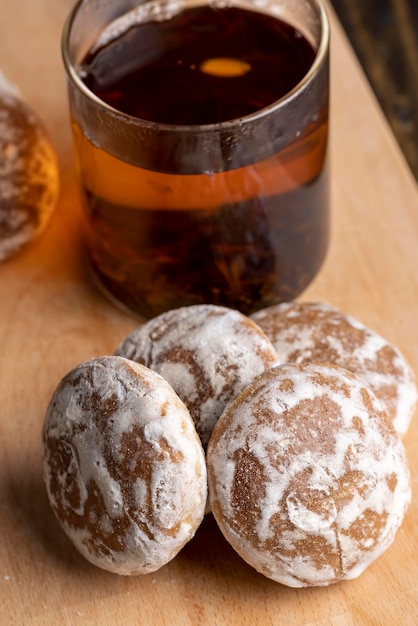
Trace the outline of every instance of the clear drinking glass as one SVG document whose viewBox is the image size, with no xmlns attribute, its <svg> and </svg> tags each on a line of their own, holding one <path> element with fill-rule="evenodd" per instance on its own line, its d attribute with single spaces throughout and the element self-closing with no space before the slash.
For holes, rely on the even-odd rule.
<svg viewBox="0 0 418 626">
<path fill-rule="evenodd" d="M 75 6 L 63 30 L 63 57 L 67 75 L 72 126 L 83 200 L 85 234 L 89 260 L 100 285 L 117 303 L 148 318 L 168 309 L 198 303 L 215 303 L 236 308 L 246 313 L 298 296 L 316 276 L 326 255 L 329 233 L 327 146 L 329 86 L 329 24 L 321 0 L 251 0 L 209 3 L 197 0 L 139 2 L 135 0 L 83 0 Z M 94 58 L 87 71 L 95 72 L 105 84 L 113 72 L 119 72 L 119 52 L 129 64 L 129 54 L 147 62 L 173 43 L 191 32 L 188 14 L 197 10 L 226 11 L 225 7 L 248 11 L 286 22 L 309 42 L 314 51 L 313 61 L 303 76 L 286 94 L 255 111 L 227 120 L 192 123 L 177 123 L 141 118 L 118 109 L 95 92 L 86 82 L 86 57 Z M 247 71 L 251 64 L 236 58 L 209 59 L 211 63 L 221 62 L 222 79 L 228 81 Z M 170 88 L 157 101 L 168 105 L 185 87 Z M 131 36 L 141 28 L 132 52 L 122 38 Z M 253 95 L 248 88 L 242 100 Z M 204 38 L 206 22 L 200 25 Z M 283 69 L 276 66 L 270 76 Z M 101 57 L 102 66 L 94 66 Z M 163 80 L 156 83 L 161 91 Z M 185 114 L 187 120 L 187 88 Z"/>
</svg>

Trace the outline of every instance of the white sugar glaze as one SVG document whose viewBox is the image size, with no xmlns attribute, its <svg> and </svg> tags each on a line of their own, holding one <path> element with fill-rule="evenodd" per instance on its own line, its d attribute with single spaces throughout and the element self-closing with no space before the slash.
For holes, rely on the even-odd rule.
<svg viewBox="0 0 418 626">
<path fill-rule="evenodd" d="M 259 571 L 273 579 L 293 587 L 328 584 L 357 576 L 390 545 L 403 519 L 410 497 L 409 476 L 403 446 L 373 395 L 366 390 L 362 382 L 341 368 L 311 364 L 291 365 L 276 368 L 262 375 L 228 406 L 216 426 L 207 454 L 211 506 L 219 525 L 225 536 L 244 559 Z M 248 505 L 257 513 L 256 524 L 247 525 L 252 512 L 248 509 L 244 520 L 238 517 L 234 491 L 244 479 L 245 465 L 233 461 L 243 452 L 256 460 L 261 476 L 257 500 Z M 302 545 L 313 536 L 324 542 L 322 561 Z M 370 516 L 369 534 L 365 534 L 363 521 Z M 249 481 L 258 481 L 255 477 L 247 477 Z"/>
<path fill-rule="evenodd" d="M 213 305 L 196 305 L 168 311 L 144 324 L 131 333 L 116 350 L 115 354 L 137 361 L 156 371 L 168 381 L 189 409 L 203 443 L 207 444 L 214 425 L 227 403 L 261 372 L 277 363 L 277 355 L 270 341 L 254 322 L 237 311 Z"/>
<path fill-rule="evenodd" d="M 260 311 L 251 316 L 270 338 L 277 352 L 279 363 L 295 362 L 300 363 L 312 361 L 320 362 L 325 361 L 344 367 L 361 377 L 374 392 L 393 423 L 398 435 L 403 436 L 407 431 L 417 403 L 417 390 L 415 376 L 406 360 L 399 350 L 385 339 L 353 317 L 345 314 L 330 304 L 321 302 L 292 302 L 273 306 Z"/>
<path fill-rule="evenodd" d="M 67 534 L 82 554 L 96 565 L 121 574 L 147 573 L 163 566 L 192 537 L 203 517 L 207 495 L 205 458 L 202 447 L 187 409 L 164 379 L 143 366 L 119 357 L 102 357 L 80 365 L 67 375 L 55 393 L 47 413 L 44 429 L 44 465 L 45 479 L 51 504 Z M 60 466 L 55 446 L 63 442 L 71 452 L 71 461 L 68 467 Z M 107 539 L 119 531 L 121 523 L 125 527 L 116 550 Z M 92 498 L 103 503 L 95 509 L 92 505 Z M 144 454 L 148 454 L 149 462 L 141 465 Z M 75 505 L 73 495 L 75 491 L 79 497 Z M 97 539 L 97 527 L 102 535 Z"/>
<path fill-rule="evenodd" d="M 0 261 L 9 257 L 30 241 L 45 228 L 56 202 L 58 191 L 58 168 L 55 154 L 44 129 L 32 110 L 21 100 L 17 89 L 0 72 L 0 246 Z"/>
</svg>

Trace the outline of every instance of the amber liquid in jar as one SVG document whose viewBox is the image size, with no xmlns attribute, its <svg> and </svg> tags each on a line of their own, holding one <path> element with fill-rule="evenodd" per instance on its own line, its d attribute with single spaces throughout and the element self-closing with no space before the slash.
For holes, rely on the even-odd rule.
<svg viewBox="0 0 418 626">
<path fill-rule="evenodd" d="M 327 101 L 317 116 L 284 148 L 245 165 L 231 168 L 226 157 L 223 171 L 206 172 L 202 155 L 189 151 L 196 172 L 166 171 L 163 157 L 150 168 L 123 161 L 90 142 L 74 121 L 74 131 L 85 193 L 87 238 L 93 268 L 106 290 L 127 307 L 147 317 L 178 306 L 210 302 L 237 308 L 245 313 L 298 296 L 317 273 L 325 255 L 328 236 L 327 190 L 325 159 L 327 137 Z M 223 8 L 200 7 L 185 10 L 168 19 L 136 24 L 114 40 L 90 52 L 80 67 L 80 75 L 88 88 L 104 102 L 133 117 L 162 124 L 195 126 L 220 123 L 252 114 L 274 103 L 294 88 L 309 71 L 316 53 L 305 37 L 292 26 L 269 15 L 237 7 Z"/>
</svg>

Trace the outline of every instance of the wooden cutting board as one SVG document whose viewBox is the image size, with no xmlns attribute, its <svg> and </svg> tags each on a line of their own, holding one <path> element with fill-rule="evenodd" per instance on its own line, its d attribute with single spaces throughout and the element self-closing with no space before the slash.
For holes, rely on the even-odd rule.
<svg viewBox="0 0 418 626">
<path fill-rule="evenodd" d="M 416 625 L 418 621 L 418 540 L 415 523 L 418 518 L 418 415 L 405 439 L 412 475 L 414 500 L 392 547 L 358 579 L 327 588 L 294 590 L 269 581 L 242 562 L 226 544 L 209 515 L 193 541 L 168 566 L 149 576 L 125 578 L 103 572 L 81 559 L 60 530 L 50 510 L 42 480 L 40 432 L 47 403 L 59 380 L 70 368 L 91 357 L 112 352 L 122 338 L 137 325 L 137 320 L 113 308 L 90 283 L 81 251 L 79 205 L 74 172 L 64 78 L 60 55 L 60 36 L 63 22 L 71 5 L 70 0 L 6 0 L 0 3 L 0 67 L 45 120 L 58 152 L 61 171 L 61 196 L 53 221 L 43 238 L 17 257 L 0 265 L 0 624 L 36 625 L 83 624 L 175 625 L 298 626 Z M 418 372 L 418 189 L 339 26 L 332 15 L 332 241 L 327 261 L 319 277 L 302 297 L 328 301 L 349 312 L 397 344 Z"/>
</svg>

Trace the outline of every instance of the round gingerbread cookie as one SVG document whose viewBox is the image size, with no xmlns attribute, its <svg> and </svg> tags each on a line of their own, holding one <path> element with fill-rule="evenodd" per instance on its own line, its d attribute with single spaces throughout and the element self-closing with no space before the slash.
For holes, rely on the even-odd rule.
<svg viewBox="0 0 418 626">
<path fill-rule="evenodd" d="M 12 256 L 43 232 L 49 221 L 57 202 L 59 185 L 59 176 L 57 159 L 49 137 L 43 125 L 37 115 L 21 98 L 14 87 L 0 74 L 0 261 Z"/>
<path fill-rule="evenodd" d="M 165 380 L 156 373 L 141 365 L 116 356 L 96 358 L 78 366 L 66 375 L 57 388 L 48 407 L 43 430 L 44 476 L 50 503 L 65 532 L 82 555 L 92 563 L 106 570 L 124 575 L 145 574 L 156 570 L 171 560 L 192 537 L 203 519 L 207 496 L 207 484 L 204 452 L 188 410 Z"/>
<path fill-rule="evenodd" d="M 403 445 L 374 395 L 361 380 L 342 368 L 311 363 L 278 366 L 262 374 L 229 404 L 215 426 L 207 452 L 209 493 L 212 511 L 224 536 L 247 563 L 269 578 L 292 587 L 322 586 L 357 577 L 390 546 L 402 521 L 411 496 L 408 470 Z"/>
<path fill-rule="evenodd" d="M 280 363 L 328 362 L 346 368 L 359 376 L 372 389 L 400 436 L 406 433 L 415 409 L 417 398 L 415 376 L 405 358 L 398 349 L 371 329 L 327 303 L 313 302 L 293 302 L 272 306 L 257 312 L 251 316 L 270 338 L 277 352 Z"/>
<path fill-rule="evenodd" d="M 141 363 L 161 374 L 171 385 L 189 409 L 202 442 L 206 447 L 214 425 L 228 402 L 236 395 L 257 375 L 277 363 L 277 355 L 269 339 L 255 323 L 246 316 L 235 310 L 210 304 L 183 307 L 166 312 L 150 320 L 131 333 L 117 349 L 116 354 Z"/>
</svg>

